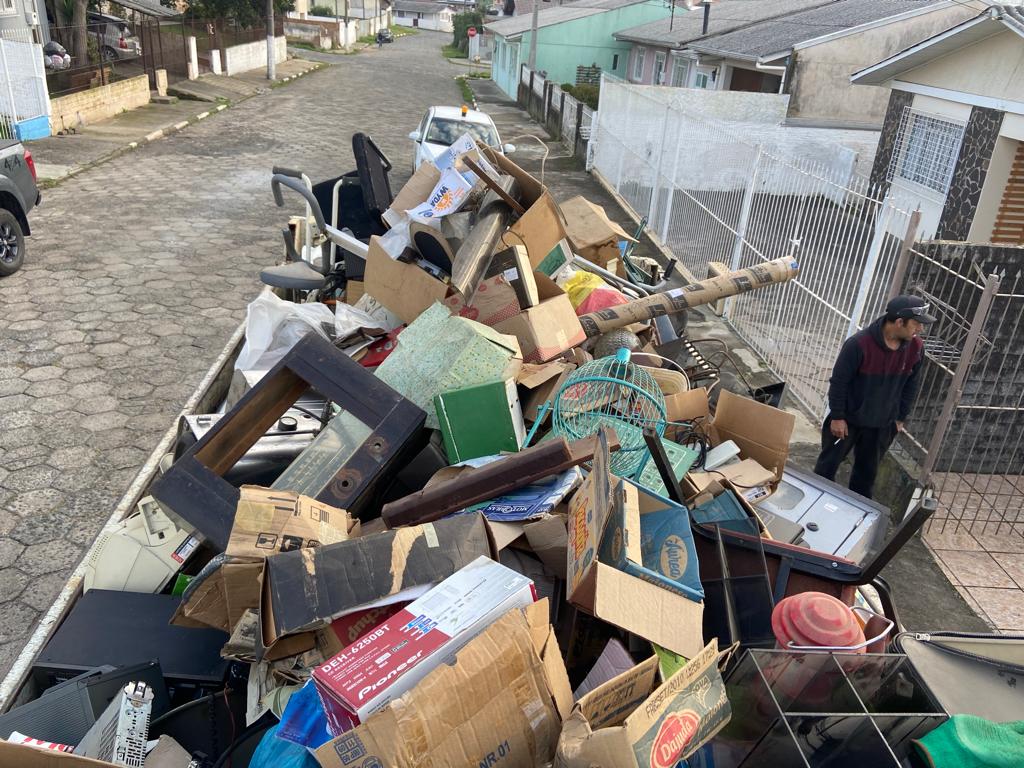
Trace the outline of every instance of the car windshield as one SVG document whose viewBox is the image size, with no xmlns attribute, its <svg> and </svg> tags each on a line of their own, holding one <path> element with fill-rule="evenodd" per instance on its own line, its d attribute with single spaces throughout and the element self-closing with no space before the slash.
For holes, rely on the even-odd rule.
<svg viewBox="0 0 1024 768">
<path fill-rule="evenodd" d="M 468 131 L 477 139 L 490 146 L 497 146 L 499 142 L 497 134 L 493 127 L 485 125 L 454 119 L 435 118 L 429 125 L 425 141 L 439 145 L 449 146 L 457 140 Z"/>
</svg>

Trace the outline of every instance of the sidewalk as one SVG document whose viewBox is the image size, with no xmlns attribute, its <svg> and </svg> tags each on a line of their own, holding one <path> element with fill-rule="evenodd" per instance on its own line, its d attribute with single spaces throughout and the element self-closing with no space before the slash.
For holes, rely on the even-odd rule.
<svg viewBox="0 0 1024 768">
<path fill-rule="evenodd" d="M 183 81 L 169 86 L 169 94 L 191 95 L 169 104 L 153 103 L 83 127 L 73 134 L 50 137 L 31 142 L 28 146 L 34 157 L 39 180 L 42 186 L 52 185 L 98 163 L 179 130 L 245 99 L 267 92 L 268 88 L 290 81 L 320 68 L 325 65 L 298 59 L 291 59 L 277 65 L 277 77 L 273 84 L 266 81 L 265 70 L 259 69 L 233 76 L 204 75 L 197 81 Z"/>
<path fill-rule="evenodd" d="M 470 80 L 479 107 L 494 119 L 503 141 L 516 144 L 515 162 L 542 180 L 558 202 L 581 194 L 604 207 L 608 215 L 630 233 L 636 229 L 637 223 L 610 192 L 574 158 L 568 157 L 568 150 L 559 142 L 549 140 L 543 128 L 489 80 Z M 919 630 L 947 629 L 989 631 L 988 624 L 961 591 L 947 579 L 942 568 L 919 537 L 913 537 L 881 574 L 891 584 L 901 619 L 908 628 Z M 754 388 L 775 382 L 779 379 L 723 319 L 713 314 L 707 306 L 688 313 L 687 336 L 692 340 L 716 339 L 724 343 L 728 359 L 711 344 L 698 345 L 703 354 L 721 367 L 719 388 L 743 394 L 747 391 L 745 381 Z M 813 422 L 787 397 L 782 408 L 796 417 L 796 425 L 791 439 L 788 466 L 812 472 L 820 447 L 819 425 Z M 663 258 L 657 246 L 644 236 L 637 248 L 637 255 Z M 540 169 L 544 151 L 538 142 L 520 138 L 525 134 L 541 137 L 548 151 L 543 178 Z M 847 482 L 848 464 L 837 479 L 841 483 Z"/>
</svg>

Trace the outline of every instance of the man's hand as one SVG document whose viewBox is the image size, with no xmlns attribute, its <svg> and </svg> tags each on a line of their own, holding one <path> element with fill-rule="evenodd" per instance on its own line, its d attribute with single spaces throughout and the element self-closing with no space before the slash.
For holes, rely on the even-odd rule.
<svg viewBox="0 0 1024 768">
<path fill-rule="evenodd" d="M 847 438 L 849 433 L 847 422 L 841 419 L 831 420 L 830 427 L 831 434 L 838 439 L 842 440 Z"/>
<path fill-rule="evenodd" d="M 895 424 L 896 424 L 896 428 L 898 433 L 903 433 L 905 430 L 904 422 L 902 421 L 896 421 Z"/>
</svg>

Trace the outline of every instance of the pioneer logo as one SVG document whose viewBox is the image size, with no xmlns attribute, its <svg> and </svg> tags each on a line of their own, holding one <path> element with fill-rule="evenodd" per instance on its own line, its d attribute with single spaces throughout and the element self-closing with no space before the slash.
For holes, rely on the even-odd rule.
<svg viewBox="0 0 1024 768">
<path fill-rule="evenodd" d="M 680 712 L 667 714 L 660 727 L 654 741 L 651 752 L 650 768 L 673 768 L 679 761 L 686 747 L 696 734 L 700 721 L 698 714 L 692 710 L 684 710 Z"/>
<path fill-rule="evenodd" d="M 363 702 L 380 688 L 385 687 L 394 679 L 416 664 L 425 653 L 421 650 L 401 663 L 397 665 L 387 672 L 384 676 L 360 689 L 358 693 L 358 701 Z"/>
</svg>

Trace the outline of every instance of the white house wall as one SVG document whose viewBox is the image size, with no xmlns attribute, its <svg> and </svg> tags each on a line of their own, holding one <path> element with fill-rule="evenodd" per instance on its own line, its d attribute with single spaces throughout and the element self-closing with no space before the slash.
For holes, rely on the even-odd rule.
<svg viewBox="0 0 1024 768">
<path fill-rule="evenodd" d="M 1024 40 L 1013 32 L 1006 30 L 969 46 L 899 75 L 898 79 L 903 82 L 939 88 L 984 97 L 1009 101 L 1024 102 Z"/>
<path fill-rule="evenodd" d="M 849 124 L 868 124 L 879 128 L 883 121 L 889 97 L 889 89 L 885 87 L 854 85 L 848 81 L 852 73 L 906 48 L 977 14 L 978 9 L 955 3 L 950 7 L 829 40 L 813 46 L 797 49 L 787 89 L 790 93 L 789 117 Z"/>
</svg>

